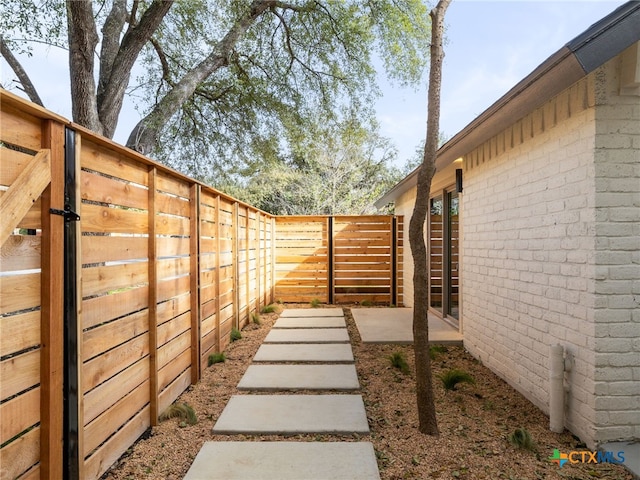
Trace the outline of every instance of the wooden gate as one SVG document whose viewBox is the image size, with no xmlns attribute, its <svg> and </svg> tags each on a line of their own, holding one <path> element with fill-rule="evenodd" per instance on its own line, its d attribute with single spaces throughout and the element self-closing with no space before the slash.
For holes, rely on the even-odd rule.
<svg viewBox="0 0 640 480">
<path fill-rule="evenodd" d="M 17 108 L 10 98 L 3 98 L 0 120 L 0 217 L 2 221 L 0 229 L 0 377 L 2 381 L 0 392 L 0 478 L 62 478 L 63 381 L 63 256 L 59 254 L 63 249 L 64 217 L 49 212 L 64 209 L 64 127 L 57 117 L 35 106 Z"/>
</svg>

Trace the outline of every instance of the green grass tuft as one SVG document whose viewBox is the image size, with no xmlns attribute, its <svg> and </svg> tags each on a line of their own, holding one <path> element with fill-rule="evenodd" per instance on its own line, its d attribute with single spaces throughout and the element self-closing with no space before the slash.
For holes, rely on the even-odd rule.
<svg viewBox="0 0 640 480">
<path fill-rule="evenodd" d="M 271 304 L 263 307 L 261 313 L 265 314 L 272 313 L 276 312 L 276 306 L 272 304 Z"/>
<path fill-rule="evenodd" d="M 398 369 L 405 374 L 410 374 L 410 368 L 402 352 L 395 352 L 388 357 L 388 358 L 392 366 Z"/>
<path fill-rule="evenodd" d="M 465 383 L 474 384 L 475 382 L 472 376 L 468 373 L 464 371 L 457 369 L 451 369 L 444 372 L 438 376 L 442 382 L 443 385 L 446 390 L 456 390 L 456 386 L 460 383 Z"/>
<path fill-rule="evenodd" d="M 437 356 L 438 354 L 447 352 L 448 350 L 446 346 L 442 345 L 431 345 L 429 348 L 429 354 L 431 359 L 433 360 L 438 357 Z"/>
<path fill-rule="evenodd" d="M 518 428 L 509 435 L 508 439 L 509 443 L 517 448 L 526 450 L 535 451 L 536 449 L 536 445 L 526 428 Z"/>
<path fill-rule="evenodd" d="M 262 323 L 259 313 L 255 312 L 252 312 L 251 317 L 253 323 L 257 325 L 261 325 Z"/>
<path fill-rule="evenodd" d="M 242 338 L 242 334 L 241 331 L 234 327 L 235 328 L 232 328 L 230 336 L 231 342 L 233 342 L 241 339 Z"/>
<path fill-rule="evenodd" d="M 175 403 L 171 405 L 160 415 L 159 420 L 163 421 L 167 420 L 171 418 L 177 418 L 186 421 L 190 425 L 195 425 L 197 422 L 197 418 L 194 409 L 186 403 Z"/>
<path fill-rule="evenodd" d="M 315 298 L 311 300 L 310 304 L 312 308 L 318 308 L 320 304 L 321 303 L 319 299 Z"/>
<path fill-rule="evenodd" d="M 209 355 L 208 360 L 208 366 L 210 366 L 217 363 L 222 363 L 226 361 L 226 357 L 224 353 L 224 352 L 220 353 L 214 353 Z"/>
<path fill-rule="evenodd" d="M 361 302 L 361 306 L 366 307 L 370 307 L 374 305 L 373 302 L 372 302 L 368 300 L 365 300 Z"/>
</svg>

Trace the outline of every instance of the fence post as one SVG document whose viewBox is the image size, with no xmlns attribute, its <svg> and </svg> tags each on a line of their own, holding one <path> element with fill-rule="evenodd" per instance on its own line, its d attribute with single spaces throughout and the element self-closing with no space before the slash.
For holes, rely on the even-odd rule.
<svg viewBox="0 0 640 480">
<path fill-rule="evenodd" d="M 262 251 L 261 234 L 261 215 L 260 211 L 256 211 L 256 225 L 255 223 L 256 240 L 257 244 L 256 249 L 256 264 L 255 277 L 256 281 L 255 296 L 256 294 L 255 303 L 256 313 L 260 314 L 261 306 L 261 267 L 260 256 Z"/>
<path fill-rule="evenodd" d="M 232 259 L 233 263 L 234 293 L 233 297 L 234 325 L 235 329 L 239 329 L 240 312 L 239 297 L 240 299 L 239 290 L 239 236 L 240 232 L 239 223 L 239 207 L 238 202 L 234 202 L 233 207 L 233 219 L 232 217 L 234 237 Z"/>
<path fill-rule="evenodd" d="M 194 385 L 199 381 L 201 373 L 200 350 L 200 316 L 199 285 L 200 274 L 199 257 L 199 226 L 200 218 L 199 214 L 200 208 L 200 186 L 194 182 L 190 189 L 190 274 L 191 328 L 191 384 Z"/>
<path fill-rule="evenodd" d="M 221 233 L 220 222 L 221 218 L 220 213 L 220 196 L 219 193 L 216 197 L 215 208 L 215 222 L 216 250 L 215 254 L 216 260 L 215 259 L 216 279 L 215 287 L 216 317 L 216 340 L 215 338 L 216 346 L 216 352 L 219 353 L 222 351 L 222 338 L 220 330 L 221 326 L 220 317 L 221 313 L 220 302 L 220 284 L 221 280 L 220 267 L 221 244 L 220 237 Z"/>
<path fill-rule="evenodd" d="M 158 366 L 157 355 L 158 351 L 157 332 L 157 252 L 156 225 L 156 187 L 157 169 L 151 166 L 148 173 L 148 274 L 148 293 L 149 297 L 148 301 L 149 323 L 149 354 L 150 422 L 151 426 L 157 426 L 159 414 L 158 409 Z"/>
<path fill-rule="evenodd" d="M 390 282 L 391 280 L 391 288 L 390 305 L 397 305 L 397 236 L 397 219 L 395 216 L 391 216 L 391 267 L 390 271 L 391 275 Z"/>
<path fill-rule="evenodd" d="M 275 298 L 276 268 L 276 221 L 275 217 L 271 217 L 271 236 L 270 240 L 271 268 L 270 291 L 270 299 L 269 303 L 273 303 L 276 299 Z"/>
<path fill-rule="evenodd" d="M 42 146 L 51 150 L 51 182 L 42 195 L 41 219 L 42 227 L 41 287 L 42 291 L 41 316 L 41 342 L 42 346 L 41 361 L 41 427 L 40 458 L 41 478 L 55 480 L 63 477 L 64 464 L 63 459 L 64 411 L 63 388 L 64 376 L 64 330 L 63 301 L 64 261 L 62 253 L 64 249 L 64 218 L 49 213 L 50 208 L 63 208 L 64 202 L 64 126 L 47 119 L 43 124 Z"/>
<path fill-rule="evenodd" d="M 251 287 L 250 289 L 251 281 L 250 272 L 251 242 L 250 219 L 250 210 L 247 205 L 245 208 L 246 215 L 245 222 L 245 281 L 246 287 L 245 297 L 247 321 L 249 321 L 251 317 Z"/>
<path fill-rule="evenodd" d="M 64 386 L 65 406 L 65 439 L 64 443 L 67 457 L 64 462 L 67 468 L 65 479 L 82 479 L 83 462 L 81 413 L 82 397 L 80 380 L 82 331 L 78 316 L 79 306 L 78 301 L 80 253 L 77 223 L 80 217 L 74 217 L 79 210 L 77 178 L 76 132 L 65 127 L 64 194 L 64 300 L 65 364 L 64 368 L 65 376 Z"/>
<path fill-rule="evenodd" d="M 327 216 L 327 229 L 328 263 L 327 267 L 328 269 L 327 273 L 328 281 L 328 303 L 333 304 L 335 300 L 334 271 L 335 267 L 334 248 L 334 234 L 333 230 L 334 224 L 334 216 Z"/>
</svg>

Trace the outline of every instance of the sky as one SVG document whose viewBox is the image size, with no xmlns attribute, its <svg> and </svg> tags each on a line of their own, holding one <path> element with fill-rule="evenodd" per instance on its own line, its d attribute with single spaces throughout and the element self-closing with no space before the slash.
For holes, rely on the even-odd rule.
<svg viewBox="0 0 640 480">
<path fill-rule="evenodd" d="M 450 139 L 551 55 L 594 23 L 623 4 L 627 0 L 568 0 L 560 1 L 540 0 L 532 1 L 510 0 L 453 0 L 445 16 L 447 26 L 441 107 L 441 131 Z M 415 152 L 426 132 L 426 73 L 423 88 L 404 89 L 389 83 L 381 73 L 379 80 L 383 96 L 377 103 L 376 108 L 382 135 L 390 139 L 398 149 L 397 165 L 402 166 Z M 67 51 L 40 48 L 38 54 L 31 58 L 22 59 L 25 70 L 29 73 L 47 109 L 71 119 L 68 88 Z M 123 144 L 140 117 L 132 107 L 125 105 L 114 140 Z M 11 76 L 5 63 L 0 61 L 0 80 L 4 86 Z"/>
<path fill-rule="evenodd" d="M 445 58 L 443 68 L 440 129 L 448 139 L 455 135 L 550 56 L 593 24 L 626 2 L 613 0 L 531 1 L 505 0 L 497 1 L 453 0 L 445 16 L 446 30 Z M 380 84 L 384 94 L 376 106 L 382 135 L 392 139 L 399 151 L 398 164 L 403 166 L 405 161 L 415 155 L 416 148 L 426 136 L 426 85 L 418 91 L 393 87 L 380 76 Z"/>
</svg>

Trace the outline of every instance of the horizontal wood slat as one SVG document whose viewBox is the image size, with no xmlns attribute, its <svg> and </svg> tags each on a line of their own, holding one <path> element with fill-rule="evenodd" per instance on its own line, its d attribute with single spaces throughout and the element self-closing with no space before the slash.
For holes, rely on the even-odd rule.
<svg viewBox="0 0 640 480">
<path fill-rule="evenodd" d="M 52 396 L 47 382 L 41 382 L 44 355 L 42 329 L 47 326 L 52 311 L 42 308 L 43 294 L 50 286 L 44 252 L 47 245 L 61 245 L 61 238 L 47 239 L 49 224 L 63 220 L 49 216 L 48 208 L 64 208 L 49 201 L 47 186 L 62 192 L 62 175 L 54 168 L 65 155 L 63 134 L 66 126 L 74 130 L 77 146 L 80 229 L 78 252 L 80 294 L 80 414 L 81 478 L 98 479 L 149 426 L 157 424 L 157 414 L 174 401 L 191 383 L 197 381 L 210 353 L 222 351 L 229 343 L 231 330 L 249 323 L 251 314 L 277 299 L 287 302 L 351 302 L 356 301 L 391 302 L 393 251 L 402 252 L 401 227 L 393 239 L 393 216 L 299 216 L 273 217 L 184 176 L 2 91 L 0 127 L 3 161 L 0 167 L 0 270 L 0 355 L 1 355 L 0 415 L 13 419 L 0 425 L 2 463 L 13 462 L 16 476 L 50 478 L 47 453 L 43 453 L 44 463 L 40 464 L 40 434 L 50 439 L 48 422 L 59 422 L 41 403 Z M 63 354 L 62 335 L 57 345 L 46 345 L 57 354 Z M 61 255 L 62 248 L 50 248 L 52 255 Z M 16 231 L 16 227 L 38 230 L 34 232 Z M 401 291 L 401 274 L 395 287 Z"/>
</svg>

